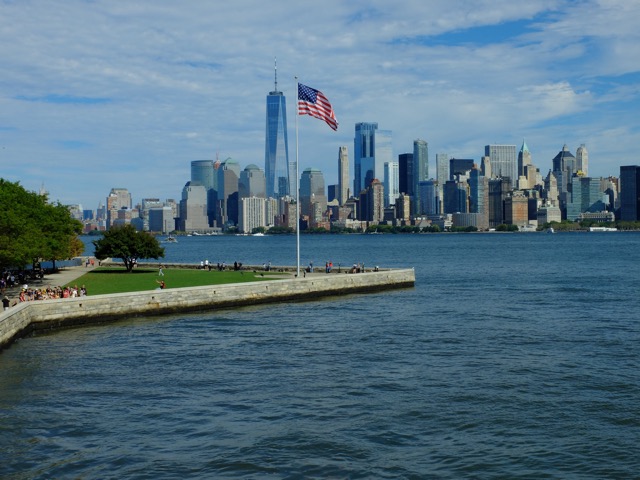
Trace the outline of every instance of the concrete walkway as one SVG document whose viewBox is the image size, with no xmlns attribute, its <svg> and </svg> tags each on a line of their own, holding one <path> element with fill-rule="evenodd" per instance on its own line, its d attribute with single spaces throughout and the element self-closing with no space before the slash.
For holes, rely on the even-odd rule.
<svg viewBox="0 0 640 480">
<path fill-rule="evenodd" d="M 61 268 L 55 273 L 45 275 L 42 280 L 33 280 L 28 283 L 28 288 L 35 289 L 40 289 L 50 287 L 73 285 L 78 278 L 97 267 L 97 265 L 85 267 L 83 262 L 83 266 L 69 266 Z M 18 301 L 23 285 L 6 288 L 5 295 L 10 299 L 12 307 Z"/>
</svg>

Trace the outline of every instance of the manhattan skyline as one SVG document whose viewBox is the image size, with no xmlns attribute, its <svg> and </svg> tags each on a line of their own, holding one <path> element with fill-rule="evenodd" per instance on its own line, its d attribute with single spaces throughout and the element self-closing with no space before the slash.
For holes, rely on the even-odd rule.
<svg viewBox="0 0 640 480">
<path fill-rule="evenodd" d="M 532 1 L 525 4 L 506 2 L 445 2 L 351 5 L 331 0 L 315 12 L 312 24 L 307 21 L 307 11 L 288 1 L 272 5 L 240 0 L 239 4 L 207 6 L 195 1 L 175 6 L 144 2 L 133 4 L 70 1 L 42 4 L 2 3 L 0 11 L 6 26 L 0 33 L 4 71 L 0 89 L 0 176 L 37 192 L 44 183 L 51 200 L 95 209 L 113 187 L 127 187 L 138 198 L 163 196 L 179 198 L 181 187 L 189 177 L 190 160 L 234 157 L 242 165 L 265 165 L 264 100 L 273 85 L 273 58 L 278 57 L 278 89 L 288 98 L 289 157 L 294 159 L 295 79 L 319 89 L 330 99 L 341 125 L 336 133 L 315 119 L 299 117 L 300 173 L 311 166 L 324 171 L 326 184 L 338 184 L 336 153 L 340 145 L 352 145 L 354 124 L 369 121 L 393 132 L 393 159 L 412 150 L 416 137 L 428 141 L 430 153 L 429 177 L 435 177 L 435 153 L 480 161 L 485 144 L 521 145 L 524 139 L 543 175 L 564 143 L 574 152 L 583 143 L 589 148 L 589 176 L 617 176 L 621 165 L 637 164 L 639 81 L 636 53 L 640 45 L 635 25 L 640 5 L 621 2 Z"/>
</svg>

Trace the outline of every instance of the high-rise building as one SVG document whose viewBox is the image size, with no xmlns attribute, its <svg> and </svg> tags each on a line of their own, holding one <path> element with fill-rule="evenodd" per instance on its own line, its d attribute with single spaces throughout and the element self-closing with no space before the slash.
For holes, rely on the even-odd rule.
<svg viewBox="0 0 640 480">
<path fill-rule="evenodd" d="M 516 145 L 485 145 L 485 156 L 490 157 L 491 167 L 493 177 L 509 177 L 511 181 L 512 185 L 516 183 L 518 178 L 518 166 L 516 149 Z"/>
<path fill-rule="evenodd" d="M 531 164 L 531 154 L 525 141 L 523 140 L 522 146 L 518 154 L 518 177 L 525 176 L 525 167 Z M 513 181 L 518 180 L 514 178 Z"/>
<path fill-rule="evenodd" d="M 566 212 L 567 204 L 570 200 L 570 191 L 571 179 L 577 172 L 577 164 L 576 159 L 573 154 L 569 151 L 568 146 L 565 144 L 560 152 L 556 155 L 552 161 L 553 169 L 553 173 L 557 179 L 558 185 L 559 206 L 561 210 L 564 219 L 566 219 Z"/>
<path fill-rule="evenodd" d="M 450 214 L 457 213 L 468 213 L 468 208 L 469 186 L 466 181 L 450 180 L 444 184 L 444 213 Z"/>
<path fill-rule="evenodd" d="M 442 202 L 444 195 L 443 187 L 447 180 L 449 180 L 449 166 L 450 155 L 446 153 L 437 153 L 436 156 L 436 174 L 437 186 L 436 197 L 438 205 L 438 213 L 442 212 L 443 207 Z"/>
<path fill-rule="evenodd" d="M 384 163 L 393 161 L 392 142 L 392 132 L 388 130 L 378 130 L 378 123 L 357 123 L 355 127 L 354 150 L 354 194 L 359 194 L 364 189 L 368 187 L 374 179 L 382 179 L 384 174 Z"/>
<path fill-rule="evenodd" d="M 107 221 L 106 228 L 109 229 L 118 218 L 118 210 L 125 209 L 132 209 L 132 200 L 131 195 L 126 188 L 112 188 L 106 200 Z"/>
<path fill-rule="evenodd" d="M 182 193 L 182 198 L 180 202 L 180 213 L 178 223 L 178 230 L 187 232 L 207 230 L 209 226 L 207 214 L 207 197 L 206 188 L 200 182 L 194 181 L 190 181 L 185 184 Z"/>
<path fill-rule="evenodd" d="M 220 228 L 226 225 L 237 225 L 238 219 L 239 196 L 238 192 L 240 171 L 240 167 L 237 161 L 231 158 L 226 158 L 220 165 L 217 171 L 218 177 L 218 184 L 216 212 L 216 220 Z"/>
<path fill-rule="evenodd" d="M 398 156 L 399 174 L 399 191 L 408 195 L 413 196 L 413 153 L 403 153 Z"/>
<path fill-rule="evenodd" d="M 369 186 L 370 194 L 368 198 L 369 206 L 369 211 L 371 215 L 370 220 L 375 223 L 380 223 L 384 218 L 384 188 L 381 182 L 376 179 L 374 179 Z"/>
<path fill-rule="evenodd" d="M 469 198 L 469 212 L 478 214 L 476 227 L 481 230 L 485 230 L 489 228 L 489 193 L 488 178 L 482 175 L 481 171 L 477 165 L 474 165 L 468 180 L 470 193 Z"/>
<path fill-rule="evenodd" d="M 623 221 L 636 221 L 640 220 L 640 166 L 620 166 L 620 219 Z"/>
<path fill-rule="evenodd" d="M 149 209 L 149 230 L 153 232 L 164 233 L 172 232 L 175 228 L 175 222 L 173 210 L 170 206 L 162 206 L 160 207 L 153 207 Z"/>
<path fill-rule="evenodd" d="M 521 190 L 515 190 L 507 194 L 507 195 L 504 201 L 505 223 L 522 227 L 526 226 L 529 222 L 528 217 L 528 199 Z"/>
<path fill-rule="evenodd" d="M 239 198 L 257 197 L 264 198 L 266 197 L 265 190 L 265 174 L 259 167 L 254 164 L 249 164 L 240 174 L 238 189 Z"/>
<path fill-rule="evenodd" d="M 494 228 L 501 224 L 505 223 L 504 206 L 504 202 L 508 194 L 512 189 L 511 179 L 507 177 L 489 179 L 489 227 Z"/>
<path fill-rule="evenodd" d="M 300 207 L 302 215 L 311 216 L 314 212 L 314 204 L 319 204 L 322 211 L 326 211 L 327 199 L 325 191 L 325 185 L 323 173 L 318 168 L 306 168 L 301 175 L 300 184 Z"/>
<path fill-rule="evenodd" d="M 457 176 L 467 176 L 474 166 L 474 159 L 465 159 L 451 158 L 449 161 L 449 180 L 455 180 Z"/>
<path fill-rule="evenodd" d="M 291 184 L 295 182 L 295 177 L 290 177 L 291 166 L 289 165 L 286 108 L 286 99 L 283 93 L 278 90 L 277 79 L 277 66 L 275 66 L 275 84 L 274 89 L 267 97 L 266 120 L 265 164 L 266 190 L 267 197 L 279 198 L 290 194 L 295 191 L 295 186 Z"/>
<path fill-rule="evenodd" d="M 267 224 L 265 216 L 265 209 L 266 199 L 263 197 L 258 197 L 253 196 L 249 197 L 240 198 L 238 230 L 242 233 L 252 233 L 254 229 L 261 227 L 265 227 Z"/>
<path fill-rule="evenodd" d="M 347 146 L 340 146 L 339 149 L 338 168 L 339 172 L 338 195 L 337 197 L 340 205 L 344 205 L 350 196 L 349 181 L 349 165 L 348 150 Z"/>
<path fill-rule="evenodd" d="M 215 219 L 217 182 L 217 173 L 215 169 L 213 160 L 196 160 L 191 162 L 191 181 L 198 182 L 204 186 L 207 193 L 207 215 L 209 220 L 209 224 L 212 225 Z"/>
<path fill-rule="evenodd" d="M 395 204 L 395 218 L 400 221 L 404 223 L 408 225 L 411 219 L 410 204 L 410 196 L 404 193 L 400 193 L 398 198 Z"/>
<path fill-rule="evenodd" d="M 399 195 L 399 167 L 398 162 L 386 162 L 384 166 L 384 206 L 387 207 L 394 205 Z"/>
<path fill-rule="evenodd" d="M 215 188 L 214 165 L 214 160 L 195 160 L 191 162 L 191 180 L 193 181 L 200 182 L 205 188 L 207 190 Z"/>
<path fill-rule="evenodd" d="M 420 195 L 419 196 L 421 203 L 420 209 L 421 214 L 428 215 L 435 215 L 439 214 L 438 190 L 438 186 L 437 181 L 432 180 L 421 181 L 419 184 Z"/>
<path fill-rule="evenodd" d="M 438 184 L 443 185 L 446 181 L 450 179 L 449 171 L 450 163 L 451 158 L 449 154 L 443 153 L 437 153 L 436 156 L 436 168 L 437 180 Z"/>
<path fill-rule="evenodd" d="M 577 171 L 582 172 L 583 176 L 588 176 L 588 152 L 585 144 L 581 144 L 576 151 L 576 165 Z"/>
<path fill-rule="evenodd" d="M 608 198 L 602 189 L 602 185 L 601 178 L 597 178 L 574 176 L 571 182 L 571 190 L 567 206 L 566 219 L 573 221 L 578 220 L 581 213 L 589 212 L 592 213 L 601 212 L 605 210 L 608 202 Z"/>
<path fill-rule="evenodd" d="M 413 213 L 418 214 L 422 213 L 420 210 L 420 196 L 419 183 L 422 181 L 426 181 L 429 179 L 428 170 L 428 143 L 421 139 L 415 139 L 413 145 L 413 168 L 412 177 L 414 202 L 413 203 L 414 209 Z"/>
</svg>

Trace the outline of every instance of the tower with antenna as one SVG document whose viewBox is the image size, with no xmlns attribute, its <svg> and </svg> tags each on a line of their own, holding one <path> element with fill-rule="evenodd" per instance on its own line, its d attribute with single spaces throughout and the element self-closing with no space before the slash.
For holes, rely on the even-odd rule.
<svg viewBox="0 0 640 480">
<path fill-rule="evenodd" d="M 290 174 L 286 112 L 286 99 L 283 93 L 278 90 L 277 73 L 277 59 L 274 58 L 274 90 L 267 94 L 266 117 L 265 152 L 265 165 L 266 193 L 268 197 L 279 198 L 288 195 L 292 192 L 291 182 L 296 180 Z"/>
</svg>

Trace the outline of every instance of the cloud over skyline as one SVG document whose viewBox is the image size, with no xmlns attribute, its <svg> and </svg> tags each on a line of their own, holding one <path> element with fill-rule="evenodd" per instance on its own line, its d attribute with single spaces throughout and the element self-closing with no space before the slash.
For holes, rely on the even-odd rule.
<svg viewBox="0 0 640 480">
<path fill-rule="evenodd" d="M 72 0 L 47 2 L 27 1 L 0 1 L 3 76 L 0 80 L 0 176 L 37 191 L 44 182 L 51 199 L 95 209 L 114 186 L 128 188 L 136 202 L 145 197 L 177 198 L 189 178 L 191 160 L 234 157 L 243 168 L 251 163 L 264 167 L 265 102 L 274 82 L 274 57 L 278 65 L 278 86 L 287 97 L 291 159 L 295 154 L 295 75 L 301 82 L 321 90 L 331 101 L 341 127 L 335 132 L 311 117 L 299 117 L 300 168 L 320 167 L 328 185 L 337 181 L 338 146 L 347 145 L 352 159 L 355 122 L 377 122 L 382 129 L 392 130 L 394 155 L 411 151 L 414 138 L 429 141 L 430 175 L 435 172 L 435 153 L 479 160 L 487 143 L 520 144 L 526 139 L 535 165 L 546 175 L 554 156 L 566 142 L 573 153 L 580 144 L 587 144 L 591 176 L 618 176 L 620 165 L 638 163 L 633 153 L 640 138 L 638 123 L 640 88 L 640 34 L 636 27 L 640 4 L 619 0 L 534 0 L 525 3 L 495 0 L 369 2 L 328 0 L 322 4 L 242 0 L 223 5 L 188 0 L 179 4 L 166 1 L 117 2 Z"/>
</svg>

